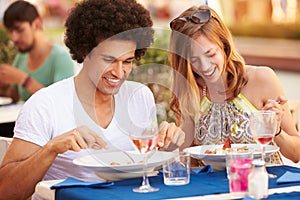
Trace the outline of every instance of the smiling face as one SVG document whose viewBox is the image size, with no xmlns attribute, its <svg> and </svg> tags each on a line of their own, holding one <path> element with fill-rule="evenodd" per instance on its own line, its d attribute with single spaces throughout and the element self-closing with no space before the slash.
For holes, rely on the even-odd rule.
<svg viewBox="0 0 300 200">
<path fill-rule="evenodd" d="M 132 65 L 135 57 L 134 55 L 136 47 L 136 43 L 132 41 L 120 40 L 105 40 L 92 50 L 90 54 L 86 57 L 83 64 L 85 69 L 87 69 L 87 75 L 89 79 L 93 85 L 98 91 L 104 95 L 112 95 L 118 92 L 123 82 L 125 81 L 132 69 Z"/>
<path fill-rule="evenodd" d="M 222 49 L 215 43 L 211 42 L 207 37 L 202 34 L 196 38 L 193 42 L 191 46 L 191 50 L 190 61 L 192 68 L 193 72 L 199 75 L 208 83 L 215 83 L 223 77 L 223 81 L 226 77 L 224 72 L 222 75 L 222 73 L 224 69 L 224 53 Z"/>
</svg>

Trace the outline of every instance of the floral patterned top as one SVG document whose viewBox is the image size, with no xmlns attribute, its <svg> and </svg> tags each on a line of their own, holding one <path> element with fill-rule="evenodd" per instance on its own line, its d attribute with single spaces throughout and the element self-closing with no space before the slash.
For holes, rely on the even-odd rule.
<svg viewBox="0 0 300 200">
<path fill-rule="evenodd" d="M 195 134 L 194 145 L 204 145 L 215 144 L 218 142 L 224 143 L 229 136 L 232 144 L 237 143 L 241 144 L 256 143 L 251 134 L 249 127 L 249 117 L 251 112 L 257 110 L 246 98 L 243 94 L 239 94 L 237 98 L 229 102 L 221 103 L 212 103 L 205 95 L 200 104 L 200 113 L 195 120 Z M 275 153 L 271 155 L 271 158 L 266 157 L 266 162 L 269 164 L 281 165 L 282 161 L 279 153 Z"/>
</svg>

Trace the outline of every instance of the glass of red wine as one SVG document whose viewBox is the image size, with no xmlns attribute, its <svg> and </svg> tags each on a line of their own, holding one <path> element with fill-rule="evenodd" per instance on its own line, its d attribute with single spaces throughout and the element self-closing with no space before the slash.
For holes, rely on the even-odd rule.
<svg viewBox="0 0 300 200">
<path fill-rule="evenodd" d="M 278 127 L 278 123 L 275 112 L 270 110 L 260 110 L 258 111 L 252 112 L 250 116 L 250 130 L 255 141 L 259 144 L 260 144 L 262 152 L 261 157 L 262 155 L 262 160 L 265 161 L 265 147 L 269 144 L 271 143 Z"/>
<path fill-rule="evenodd" d="M 144 127 L 139 129 L 135 129 L 134 131 L 130 132 L 130 138 L 132 142 L 134 147 L 143 155 L 143 179 L 142 184 L 140 187 L 136 188 L 133 189 L 134 192 L 145 193 L 158 191 L 160 189 L 151 186 L 147 175 L 147 163 L 149 153 L 157 149 L 158 124 L 156 115 L 156 111 L 154 108 L 154 110 L 150 115 L 148 119 L 148 121 L 141 123 L 143 124 L 139 127 Z"/>
</svg>

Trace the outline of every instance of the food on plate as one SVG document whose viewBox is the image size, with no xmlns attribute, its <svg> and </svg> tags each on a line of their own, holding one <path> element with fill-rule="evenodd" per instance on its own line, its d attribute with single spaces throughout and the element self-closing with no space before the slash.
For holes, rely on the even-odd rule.
<svg viewBox="0 0 300 200">
<path fill-rule="evenodd" d="M 216 148 L 218 149 L 210 150 L 205 150 L 204 154 L 205 153 L 206 154 L 224 154 L 225 153 L 223 149 L 224 148 Z"/>
<path fill-rule="evenodd" d="M 248 146 L 244 146 L 236 149 L 238 150 L 236 151 L 244 151 L 249 149 Z M 259 149 L 259 151 L 260 151 L 260 150 Z"/>
<path fill-rule="evenodd" d="M 225 142 L 223 146 L 223 150 L 228 149 L 226 148 L 231 148 L 231 142 L 229 137 L 228 137 Z"/>
<path fill-rule="evenodd" d="M 231 148 L 231 142 L 229 137 L 228 137 L 225 142 L 222 148 L 223 149 L 219 149 L 207 150 L 206 149 L 205 154 L 224 154 L 225 149 L 230 148 Z"/>
<path fill-rule="evenodd" d="M 121 165 L 121 163 L 113 161 L 113 162 L 110 163 L 110 165 L 114 166 Z M 128 165 L 135 164 L 133 162 L 129 162 L 125 163 Z M 142 164 L 143 162 L 143 160 L 141 160 L 135 163 Z"/>
<path fill-rule="evenodd" d="M 227 138 L 222 148 L 218 148 L 210 150 L 205 150 L 205 152 L 203 153 L 208 154 L 225 154 L 225 149 L 230 148 L 231 148 L 231 143 L 230 138 Z M 243 146 L 238 148 L 237 147 L 237 151 L 241 151 L 248 150 L 248 147 L 247 146 Z"/>
<path fill-rule="evenodd" d="M 111 165 L 115 165 L 113 166 L 117 165 L 120 165 L 120 163 L 116 162 L 115 163 L 114 161 L 109 164 Z"/>
<path fill-rule="evenodd" d="M 122 165 L 119 163 L 114 161 L 109 164 L 115 166 L 118 165 Z M 127 165 L 134 164 L 132 162 L 128 162 L 126 163 Z"/>
</svg>

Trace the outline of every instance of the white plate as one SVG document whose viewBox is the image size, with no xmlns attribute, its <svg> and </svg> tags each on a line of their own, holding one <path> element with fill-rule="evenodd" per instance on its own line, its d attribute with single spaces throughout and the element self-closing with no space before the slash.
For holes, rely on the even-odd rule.
<svg viewBox="0 0 300 200">
<path fill-rule="evenodd" d="M 98 176 L 107 180 L 119 180 L 128 178 L 139 177 L 143 175 L 143 157 L 141 154 L 134 152 L 128 152 L 134 159 L 136 163 L 132 163 L 132 162 L 123 152 L 117 151 L 119 152 L 108 152 L 88 155 L 73 160 L 73 163 L 82 167 L 86 168 L 95 172 Z M 160 166 L 166 161 L 172 158 L 174 154 L 169 152 L 157 151 L 153 155 L 149 155 L 147 170 L 149 172 L 153 172 L 155 168 Z M 112 165 L 111 162 L 116 162 L 120 165 Z"/>
<path fill-rule="evenodd" d="M 213 166 L 214 170 L 221 170 L 225 168 L 225 154 L 205 154 L 206 149 L 207 150 L 220 149 L 223 147 L 223 143 L 222 145 L 208 145 L 196 146 L 184 149 L 183 151 L 190 153 L 191 157 L 202 160 L 205 164 L 209 164 Z M 260 158 L 261 156 L 261 148 L 259 144 L 231 144 L 232 149 L 233 148 L 239 148 L 247 146 L 249 148 L 255 149 L 254 150 L 254 158 Z M 268 156 L 273 153 L 279 151 L 279 147 L 271 145 L 267 145 L 265 149 L 266 156 Z"/>
<path fill-rule="evenodd" d="M 12 103 L 12 98 L 8 97 L 0 97 L 0 105 L 6 105 Z"/>
</svg>

